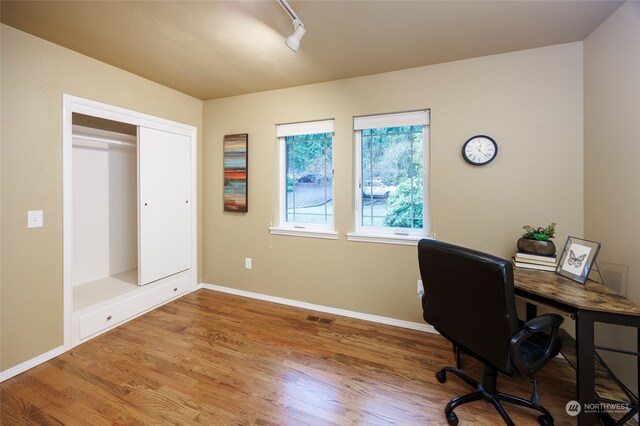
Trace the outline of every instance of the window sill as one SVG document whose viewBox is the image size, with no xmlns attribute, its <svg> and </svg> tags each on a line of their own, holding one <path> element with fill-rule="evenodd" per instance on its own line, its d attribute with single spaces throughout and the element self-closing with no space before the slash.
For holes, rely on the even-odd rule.
<svg viewBox="0 0 640 426">
<path fill-rule="evenodd" d="M 332 230 L 325 229 L 281 227 L 270 227 L 269 230 L 272 235 L 280 235 L 326 239 L 332 239 L 337 240 L 339 236 L 337 232 Z"/>
<path fill-rule="evenodd" d="M 348 241 L 364 242 L 403 245 L 417 246 L 418 241 L 428 237 L 420 235 L 406 235 L 384 234 L 376 234 L 351 232 L 346 234 Z"/>
</svg>

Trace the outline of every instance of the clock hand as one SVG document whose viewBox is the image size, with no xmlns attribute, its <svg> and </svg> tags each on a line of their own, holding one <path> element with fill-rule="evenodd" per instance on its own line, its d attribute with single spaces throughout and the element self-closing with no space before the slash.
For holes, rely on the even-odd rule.
<svg viewBox="0 0 640 426">
<path fill-rule="evenodd" d="M 490 155 L 482 150 L 481 149 L 477 149 L 477 150 L 485 159 L 489 159 L 490 157 Z"/>
</svg>

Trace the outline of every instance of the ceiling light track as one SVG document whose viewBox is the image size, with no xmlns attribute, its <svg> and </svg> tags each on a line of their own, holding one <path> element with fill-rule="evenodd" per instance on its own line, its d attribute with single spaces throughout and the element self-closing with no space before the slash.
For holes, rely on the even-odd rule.
<svg viewBox="0 0 640 426">
<path fill-rule="evenodd" d="M 285 43 L 289 48 L 295 52 L 299 50 L 300 42 L 306 31 L 306 30 L 302 21 L 298 15 L 288 3 L 287 0 L 278 0 L 278 2 L 289 15 L 293 19 L 294 33 L 288 37 Z"/>
</svg>

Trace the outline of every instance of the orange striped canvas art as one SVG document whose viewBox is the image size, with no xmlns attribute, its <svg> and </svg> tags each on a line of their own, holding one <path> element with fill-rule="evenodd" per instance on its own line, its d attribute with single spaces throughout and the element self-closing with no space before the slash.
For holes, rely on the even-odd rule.
<svg viewBox="0 0 640 426">
<path fill-rule="evenodd" d="M 240 134 L 226 135 L 224 138 L 224 186 L 223 191 L 224 207 L 224 211 L 235 212 L 248 212 L 247 190 L 248 140 L 248 134 Z"/>
</svg>

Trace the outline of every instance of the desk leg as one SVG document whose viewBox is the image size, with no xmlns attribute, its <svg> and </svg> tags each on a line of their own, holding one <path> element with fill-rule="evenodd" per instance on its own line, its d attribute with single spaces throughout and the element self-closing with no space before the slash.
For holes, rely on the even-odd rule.
<svg viewBox="0 0 640 426">
<path fill-rule="evenodd" d="M 576 333 L 577 355 L 577 391 L 578 401 L 581 407 L 581 411 L 578 417 L 578 424 L 581 426 L 591 426 L 595 424 L 595 416 L 593 409 L 589 410 L 589 406 L 595 403 L 595 371 L 594 358 L 595 354 L 594 341 L 594 318 L 588 312 L 580 311 L 576 313 Z"/>
</svg>

